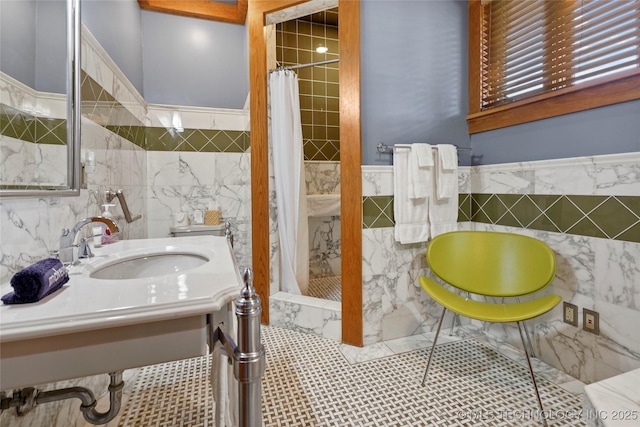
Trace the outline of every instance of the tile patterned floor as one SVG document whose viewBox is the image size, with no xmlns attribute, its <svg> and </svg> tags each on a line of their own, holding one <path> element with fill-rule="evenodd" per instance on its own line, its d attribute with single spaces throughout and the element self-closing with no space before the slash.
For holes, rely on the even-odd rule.
<svg viewBox="0 0 640 427">
<path fill-rule="evenodd" d="M 333 276 L 322 278 L 312 279 L 309 281 L 308 296 L 328 300 L 337 301 L 341 301 L 341 276 Z"/>
<path fill-rule="evenodd" d="M 530 418 L 537 414 L 535 397 L 527 369 L 516 361 L 497 353 L 492 346 L 472 338 L 460 339 L 443 335 L 435 354 L 427 386 L 420 385 L 428 353 L 428 340 L 421 336 L 413 340 L 423 348 L 415 349 L 397 342 L 378 346 L 380 351 L 350 347 L 324 338 L 275 327 L 263 327 L 262 336 L 267 354 L 267 367 L 263 381 L 263 413 L 265 427 L 378 426 L 390 427 L 425 426 L 537 426 L 542 424 Z M 213 426 L 213 406 L 208 378 L 209 360 L 204 357 L 142 368 L 117 425 L 121 427 L 142 426 L 146 427 Z M 578 414 L 581 408 L 581 394 L 568 391 L 541 375 L 537 377 L 545 409 L 553 415 L 550 426 L 584 426 Z"/>
</svg>

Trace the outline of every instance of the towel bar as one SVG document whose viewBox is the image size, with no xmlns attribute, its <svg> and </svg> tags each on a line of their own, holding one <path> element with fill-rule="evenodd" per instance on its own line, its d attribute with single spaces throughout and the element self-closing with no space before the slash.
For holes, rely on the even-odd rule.
<svg viewBox="0 0 640 427">
<path fill-rule="evenodd" d="M 393 146 L 388 145 L 381 142 L 380 141 L 377 145 L 377 151 L 380 153 L 392 153 L 393 151 Z M 456 146 L 457 151 L 469 151 L 472 149 L 469 147 L 460 147 Z"/>
</svg>

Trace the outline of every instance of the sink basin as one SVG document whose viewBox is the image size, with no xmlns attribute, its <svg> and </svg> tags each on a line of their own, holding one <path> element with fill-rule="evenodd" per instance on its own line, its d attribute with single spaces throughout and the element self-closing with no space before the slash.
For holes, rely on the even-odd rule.
<svg viewBox="0 0 640 427">
<path fill-rule="evenodd" d="M 155 277 L 184 272 L 200 266 L 209 261 L 209 259 L 201 255 L 190 253 L 171 253 L 167 254 L 161 254 L 143 255 L 130 258 L 109 263 L 97 269 L 90 274 L 90 278 L 110 280 L 119 280 L 138 279 Z"/>
</svg>

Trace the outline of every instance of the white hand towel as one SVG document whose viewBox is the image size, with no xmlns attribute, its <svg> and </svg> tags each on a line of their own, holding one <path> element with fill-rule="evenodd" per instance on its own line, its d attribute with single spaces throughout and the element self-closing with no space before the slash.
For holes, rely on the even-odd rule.
<svg viewBox="0 0 640 427">
<path fill-rule="evenodd" d="M 395 145 L 393 155 L 394 189 L 394 217 L 395 221 L 394 234 L 395 240 L 404 244 L 423 242 L 427 241 L 429 237 L 429 223 L 428 198 L 410 199 L 408 191 L 409 185 L 409 158 L 411 151 L 411 145 Z"/>
<path fill-rule="evenodd" d="M 437 156 L 435 170 L 436 189 L 435 193 L 438 200 L 447 199 L 454 197 L 457 199 L 458 191 L 458 175 L 457 170 L 458 166 L 457 155 L 457 150 L 454 145 L 446 144 L 439 144 L 436 146 Z"/>
<path fill-rule="evenodd" d="M 438 155 L 441 163 L 442 169 L 446 171 L 451 170 L 457 169 L 458 165 L 457 147 L 453 145 L 449 144 L 439 144 L 435 147 L 438 149 Z"/>
<path fill-rule="evenodd" d="M 411 151 L 409 155 L 408 171 L 409 175 L 409 186 L 408 193 L 410 199 L 418 199 L 432 196 L 433 167 L 434 163 L 433 158 L 432 145 L 419 143 L 411 145 Z"/>
<path fill-rule="evenodd" d="M 430 197 L 429 211 L 430 236 L 433 238 L 441 234 L 452 231 L 456 231 L 458 228 L 457 218 L 458 212 L 458 199 L 457 196 L 455 198 L 451 198 L 439 200 Z"/>
<path fill-rule="evenodd" d="M 457 161 L 457 151 L 455 146 L 451 145 L 437 145 L 437 156 L 435 168 L 435 184 L 434 193 L 438 196 L 430 198 L 429 213 L 430 228 L 431 238 L 443 233 L 457 230 L 458 202 L 458 184 Z M 455 159 L 452 163 L 452 158 Z"/>
<path fill-rule="evenodd" d="M 412 151 L 415 150 L 418 158 L 418 167 L 430 167 L 434 166 L 432 147 L 430 144 L 422 143 L 416 143 L 412 145 Z"/>
</svg>

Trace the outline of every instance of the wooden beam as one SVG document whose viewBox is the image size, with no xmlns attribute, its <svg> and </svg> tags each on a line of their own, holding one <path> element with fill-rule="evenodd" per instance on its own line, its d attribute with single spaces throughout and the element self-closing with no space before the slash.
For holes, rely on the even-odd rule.
<svg viewBox="0 0 640 427">
<path fill-rule="evenodd" d="M 339 94 L 340 116 L 341 202 L 341 221 L 342 257 L 341 261 L 342 275 L 342 338 L 343 343 L 359 346 L 363 346 L 362 271 L 362 184 L 361 161 L 360 70 L 360 2 L 351 0 L 339 0 L 339 47 L 340 65 L 339 72 L 340 90 Z"/>
<path fill-rule="evenodd" d="M 245 24 L 248 6 L 248 0 L 237 0 L 236 5 L 222 3 L 206 0 L 137 0 L 142 9 L 172 14 L 239 24 Z"/>
<path fill-rule="evenodd" d="M 254 285 L 262 303 L 261 321 L 265 324 L 269 324 L 269 296 L 270 292 L 269 275 L 270 248 L 269 239 L 269 219 L 268 156 L 267 85 L 266 46 L 264 38 L 264 12 L 254 0 L 249 5 L 248 17 L 250 54 L 249 59 L 250 89 L 251 154 L 251 201 L 252 223 L 252 266 L 254 274 Z"/>
</svg>

